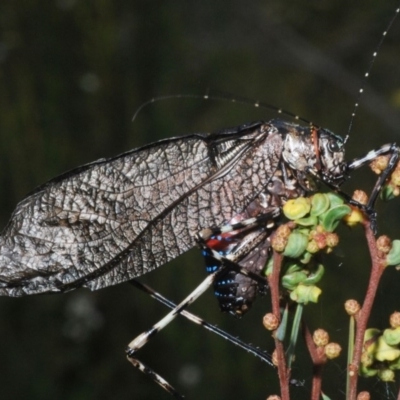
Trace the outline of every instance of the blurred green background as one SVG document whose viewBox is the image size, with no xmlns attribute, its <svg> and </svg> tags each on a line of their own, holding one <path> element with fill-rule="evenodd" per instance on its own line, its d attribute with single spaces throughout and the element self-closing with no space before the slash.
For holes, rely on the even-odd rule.
<svg viewBox="0 0 400 400">
<path fill-rule="evenodd" d="M 0 219 L 3 227 L 17 202 L 37 185 L 69 169 L 102 157 L 108 157 L 162 138 L 196 132 L 209 132 L 255 120 L 277 118 L 274 113 L 247 106 L 213 101 L 178 99 L 160 102 L 145 108 L 132 124 L 132 115 L 142 103 L 157 95 L 180 94 L 201 94 L 216 90 L 271 103 L 299 114 L 339 134 L 345 135 L 361 79 L 369 64 L 372 53 L 395 10 L 397 1 L 293 0 L 245 1 L 162 1 L 2 0 L 0 8 Z M 124 356 L 125 345 L 135 336 L 152 325 L 166 312 L 163 307 L 126 284 L 91 293 L 83 289 L 63 295 L 47 295 L 18 299 L 0 298 L 0 399 L 167 399 L 171 398 L 127 362 Z M 190 399 L 263 399 L 277 390 L 274 370 L 245 352 L 181 319 L 175 322 L 140 352 L 141 359 L 158 371 Z M 400 19 L 394 26 L 381 49 L 361 102 L 347 150 L 349 160 L 387 142 L 400 141 Z M 343 229 L 340 251 L 329 259 L 321 302 L 308 308 L 307 314 L 311 327 L 328 329 L 334 341 L 345 343 L 348 324 L 341 305 L 349 296 L 360 300 L 368 278 L 369 262 L 361 231 Z M 268 350 L 272 349 L 272 341 L 261 325 L 262 315 L 270 309 L 268 299 L 259 300 L 252 311 L 241 320 L 221 314 L 211 291 L 190 308 L 208 320 L 249 342 Z M 194 250 L 142 279 L 176 302 L 182 299 L 206 275 L 199 250 Z M 393 269 L 384 274 L 372 322 L 377 328 L 386 326 L 389 313 L 400 308 L 399 274 Z M 325 390 L 333 399 L 344 398 L 345 359 L 344 355 L 327 369 Z M 400 204 L 396 202 L 379 206 L 379 231 L 400 238 Z M 301 385 L 293 387 L 293 399 L 307 399 L 311 375 L 307 357 L 299 355 L 291 374 Z M 356 186 L 367 190 L 373 186 L 373 176 L 366 171 L 357 173 L 345 188 L 350 191 Z M 372 380 L 369 384 L 375 398 L 389 398 L 394 389 Z"/>
</svg>

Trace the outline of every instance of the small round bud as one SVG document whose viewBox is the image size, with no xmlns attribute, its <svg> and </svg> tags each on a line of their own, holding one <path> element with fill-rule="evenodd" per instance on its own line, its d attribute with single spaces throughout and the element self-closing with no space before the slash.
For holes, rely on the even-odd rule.
<svg viewBox="0 0 400 400">
<path fill-rule="evenodd" d="M 360 190 L 355 190 L 353 194 L 352 199 L 356 201 L 361 204 L 366 205 L 368 201 L 368 196 L 364 191 Z"/>
<path fill-rule="evenodd" d="M 274 235 L 271 240 L 271 246 L 274 250 L 278 252 L 282 252 L 285 250 L 288 240 L 287 238 L 282 237 L 278 235 Z"/>
<path fill-rule="evenodd" d="M 343 220 L 348 226 L 352 227 L 364 221 L 364 215 L 362 211 L 358 208 L 354 206 L 351 206 L 351 213 L 344 217 Z"/>
<path fill-rule="evenodd" d="M 282 224 L 284 225 L 280 225 L 277 229 L 275 235 L 276 236 L 284 238 L 288 238 L 291 232 L 291 228 L 290 228 L 289 224 Z"/>
<path fill-rule="evenodd" d="M 265 400 L 281 400 L 281 397 L 277 395 L 271 395 Z"/>
<path fill-rule="evenodd" d="M 387 236 L 385 235 L 381 235 L 376 241 L 377 249 L 382 252 L 386 254 L 387 254 L 390 252 L 392 245 L 391 239 Z"/>
<path fill-rule="evenodd" d="M 370 393 L 366 391 L 364 391 L 360 392 L 357 396 L 357 400 L 370 400 L 371 398 Z"/>
<path fill-rule="evenodd" d="M 395 380 L 395 374 L 393 370 L 388 369 L 378 370 L 378 377 L 384 382 L 391 382 Z"/>
<path fill-rule="evenodd" d="M 396 169 L 392 174 L 390 180 L 391 183 L 396 186 L 400 186 L 400 170 Z"/>
<path fill-rule="evenodd" d="M 326 247 L 326 232 L 321 232 L 317 229 L 316 231 L 313 231 L 312 236 L 312 240 L 314 240 L 317 246 L 320 250 Z"/>
<path fill-rule="evenodd" d="M 326 345 L 324 351 L 325 354 L 328 359 L 332 359 L 337 357 L 339 356 L 341 351 L 341 346 L 338 344 L 333 342 Z"/>
<path fill-rule="evenodd" d="M 369 367 L 374 363 L 374 359 L 372 355 L 367 351 L 363 351 L 361 357 L 361 363 L 364 367 L 368 368 Z"/>
<path fill-rule="evenodd" d="M 390 315 L 390 325 L 392 328 L 396 328 L 400 327 L 400 312 L 398 312 L 396 311 Z"/>
<path fill-rule="evenodd" d="M 350 316 L 355 315 L 359 312 L 360 308 L 361 308 L 359 303 L 355 300 L 354 299 L 350 299 L 345 302 L 345 310 Z"/>
<path fill-rule="evenodd" d="M 306 250 L 310 253 L 313 254 L 318 252 L 319 250 L 319 248 L 317 242 L 313 239 L 308 242 Z"/>
<path fill-rule="evenodd" d="M 389 156 L 378 156 L 370 163 L 370 167 L 372 171 L 378 175 L 380 174 L 387 168 L 389 160 Z"/>
<path fill-rule="evenodd" d="M 321 329 L 318 329 L 314 331 L 313 336 L 313 342 L 314 342 L 316 346 L 320 347 L 325 346 L 329 343 L 329 335 L 325 330 Z"/>
<path fill-rule="evenodd" d="M 267 313 L 263 318 L 263 324 L 266 329 L 270 331 L 275 330 L 278 328 L 279 324 L 279 319 L 272 313 Z"/>
<path fill-rule="evenodd" d="M 339 241 L 339 236 L 335 233 L 327 233 L 326 236 L 326 245 L 331 248 L 332 248 L 338 245 Z"/>
</svg>

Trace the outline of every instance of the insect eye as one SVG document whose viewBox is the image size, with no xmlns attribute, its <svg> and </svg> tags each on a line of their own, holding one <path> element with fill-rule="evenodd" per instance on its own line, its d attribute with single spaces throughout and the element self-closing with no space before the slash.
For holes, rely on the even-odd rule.
<svg viewBox="0 0 400 400">
<path fill-rule="evenodd" d="M 331 152 L 336 152 L 340 151 L 341 147 L 337 141 L 331 141 L 330 143 L 329 141 L 328 147 Z"/>
</svg>

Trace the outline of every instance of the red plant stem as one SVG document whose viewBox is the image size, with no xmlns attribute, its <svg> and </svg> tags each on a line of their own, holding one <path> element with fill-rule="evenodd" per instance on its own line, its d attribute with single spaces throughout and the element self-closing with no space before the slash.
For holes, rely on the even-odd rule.
<svg viewBox="0 0 400 400">
<path fill-rule="evenodd" d="M 279 288 L 280 276 L 280 272 L 284 256 L 280 253 L 279 253 L 274 250 L 273 253 L 273 269 L 271 274 L 268 279 L 270 287 L 271 296 L 272 310 L 273 314 L 280 319 L 281 318 L 280 313 L 280 293 Z"/>
<path fill-rule="evenodd" d="M 273 253 L 273 270 L 268 279 L 270 287 L 272 308 L 272 313 L 280 319 L 281 321 L 280 308 L 279 277 L 283 259 L 283 255 L 275 251 Z M 277 358 L 279 382 L 280 382 L 281 398 L 283 400 L 290 400 L 289 384 L 290 372 L 286 367 L 285 350 L 282 342 L 276 338 L 274 338 Z"/>
<path fill-rule="evenodd" d="M 372 263 L 370 279 L 362 307 L 356 318 L 356 331 L 353 358 L 351 363 L 348 368 L 348 373 L 350 377 L 349 382 L 349 387 L 348 400 L 356 400 L 357 392 L 358 371 L 363 347 L 364 335 L 379 283 L 381 277 L 385 267 L 385 263 L 376 245 L 376 239 L 371 229 L 369 221 L 365 221 L 364 226 L 366 237 Z"/>
<path fill-rule="evenodd" d="M 319 400 L 321 397 L 322 377 L 322 373 L 323 367 L 327 360 L 326 356 L 325 356 L 323 347 L 317 347 L 314 342 L 311 334 L 307 326 L 303 323 L 302 327 L 303 335 L 313 363 L 313 374 L 312 385 L 311 400 Z"/>
</svg>

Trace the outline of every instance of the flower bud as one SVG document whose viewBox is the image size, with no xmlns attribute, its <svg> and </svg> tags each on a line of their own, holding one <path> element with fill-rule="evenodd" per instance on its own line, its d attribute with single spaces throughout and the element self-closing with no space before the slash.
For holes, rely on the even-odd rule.
<svg viewBox="0 0 400 400">
<path fill-rule="evenodd" d="M 345 310 L 350 316 L 355 315 L 359 312 L 360 308 L 361 308 L 359 303 L 355 300 L 354 299 L 350 299 L 345 302 Z"/>
<path fill-rule="evenodd" d="M 326 345 L 324 351 L 325 354 L 328 359 L 332 359 L 337 357 L 339 356 L 341 351 L 341 346 L 338 344 L 333 342 Z"/>
<path fill-rule="evenodd" d="M 366 351 L 363 351 L 361 357 L 361 364 L 365 367 L 369 367 L 372 365 L 374 361 L 373 356 Z"/>
<path fill-rule="evenodd" d="M 279 320 L 275 315 L 271 313 L 267 313 L 263 318 L 263 324 L 266 329 L 271 331 L 277 329 L 279 325 Z"/>
<path fill-rule="evenodd" d="M 396 186 L 400 186 L 400 170 L 398 170 L 396 169 L 392 174 L 390 180 L 391 183 Z"/>
<path fill-rule="evenodd" d="M 357 400 L 370 400 L 371 398 L 370 393 L 366 391 L 364 391 L 360 392 L 357 396 Z"/>
<path fill-rule="evenodd" d="M 314 331 L 313 336 L 313 340 L 316 346 L 321 347 L 326 346 L 329 342 L 329 335 L 325 330 L 321 329 L 318 329 Z"/>
<path fill-rule="evenodd" d="M 361 204 L 366 205 L 368 202 L 368 196 L 364 191 L 360 190 L 355 190 L 353 194 L 352 199 L 356 201 Z"/>
<path fill-rule="evenodd" d="M 284 251 L 288 241 L 287 238 L 282 237 L 277 235 L 274 235 L 271 240 L 271 246 L 274 250 L 278 252 L 282 252 Z"/>
<path fill-rule="evenodd" d="M 339 241 L 339 236 L 335 233 L 327 233 L 326 236 L 326 245 L 331 248 L 332 248 L 338 245 Z"/>
<path fill-rule="evenodd" d="M 384 370 L 379 370 L 378 375 L 379 378 L 384 382 L 393 382 L 395 379 L 395 372 L 389 369 L 382 369 Z"/>
<path fill-rule="evenodd" d="M 289 225 L 290 224 L 282 224 L 284 225 L 280 225 L 277 229 L 275 235 L 276 236 L 287 239 L 292 231 Z"/>
<path fill-rule="evenodd" d="M 389 156 L 378 156 L 370 163 L 370 167 L 373 172 L 378 175 L 380 174 L 387 168 L 389 160 Z"/>
<path fill-rule="evenodd" d="M 306 250 L 310 253 L 313 254 L 317 253 L 319 251 L 319 247 L 317 243 L 314 239 L 313 239 L 308 242 Z"/>
<path fill-rule="evenodd" d="M 393 329 L 394 328 L 400 327 L 400 312 L 398 312 L 396 311 L 390 315 L 390 325 Z"/>
<path fill-rule="evenodd" d="M 344 222 L 349 226 L 352 227 L 358 224 L 359 223 L 363 222 L 364 218 L 365 218 L 364 215 L 361 210 L 356 207 L 351 207 L 351 213 L 347 215 L 343 218 Z"/>
<path fill-rule="evenodd" d="M 387 254 L 390 252 L 392 244 L 391 240 L 388 236 L 384 235 L 381 235 L 376 241 L 377 249 L 382 252 L 386 254 Z"/>
</svg>

